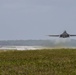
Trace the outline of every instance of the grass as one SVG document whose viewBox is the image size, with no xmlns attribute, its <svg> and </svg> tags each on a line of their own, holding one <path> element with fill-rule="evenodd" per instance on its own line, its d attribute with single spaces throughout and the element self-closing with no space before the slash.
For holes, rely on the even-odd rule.
<svg viewBox="0 0 76 75">
<path fill-rule="evenodd" d="M 0 53 L 0 75 L 76 75 L 76 50 L 74 49 L 56 49 L 52 50 L 48 49 L 43 49 L 45 50 L 38 50 L 22 51 L 4 51 L 6 52 L 2 51 Z"/>
</svg>

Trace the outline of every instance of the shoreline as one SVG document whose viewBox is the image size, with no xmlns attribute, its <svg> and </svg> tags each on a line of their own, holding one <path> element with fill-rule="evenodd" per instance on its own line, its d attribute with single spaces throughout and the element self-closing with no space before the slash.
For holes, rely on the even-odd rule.
<svg viewBox="0 0 76 75">
<path fill-rule="evenodd" d="M 3 51 L 12 50 L 36 50 L 49 49 L 76 49 L 76 47 L 49 47 L 37 46 L 2 46 L 1 48 L 0 46 L 0 50 L 5 50 Z"/>
</svg>

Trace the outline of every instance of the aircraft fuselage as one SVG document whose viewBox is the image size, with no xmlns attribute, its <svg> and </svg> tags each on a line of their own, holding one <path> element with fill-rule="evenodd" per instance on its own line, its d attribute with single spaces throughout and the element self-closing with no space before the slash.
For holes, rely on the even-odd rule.
<svg viewBox="0 0 76 75">
<path fill-rule="evenodd" d="M 69 35 L 61 35 L 58 37 L 63 38 L 69 38 L 71 36 Z"/>
<path fill-rule="evenodd" d="M 60 36 L 60 38 L 66 38 L 70 37 L 70 36 L 65 30 Z"/>
</svg>

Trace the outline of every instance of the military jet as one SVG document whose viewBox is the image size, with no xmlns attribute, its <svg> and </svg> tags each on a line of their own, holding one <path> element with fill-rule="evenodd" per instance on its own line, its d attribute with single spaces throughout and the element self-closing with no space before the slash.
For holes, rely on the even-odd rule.
<svg viewBox="0 0 76 75">
<path fill-rule="evenodd" d="M 74 35 L 68 34 L 65 30 L 62 34 L 58 35 L 47 35 L 51 37 L 56 37 L 65 38 L 69 38 L 71 36 L 76 36 L 76 35 Z"/>
</svg>

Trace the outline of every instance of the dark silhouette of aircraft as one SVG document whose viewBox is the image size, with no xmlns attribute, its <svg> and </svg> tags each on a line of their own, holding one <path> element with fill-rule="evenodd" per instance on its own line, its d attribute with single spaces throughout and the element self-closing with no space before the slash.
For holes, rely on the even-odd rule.
<svg viewBox="0 0 76 75">
<path fill-rule="evenodd" d="M 54 37 L 58 37 L 63 38 L 67 38 L 71 36 L 76 36 L 76 35 L 74 35 L 68 34 L 65 30 L 62 34 L 58 35 L 49 35 L 47 36 Z"/>
</svg>

